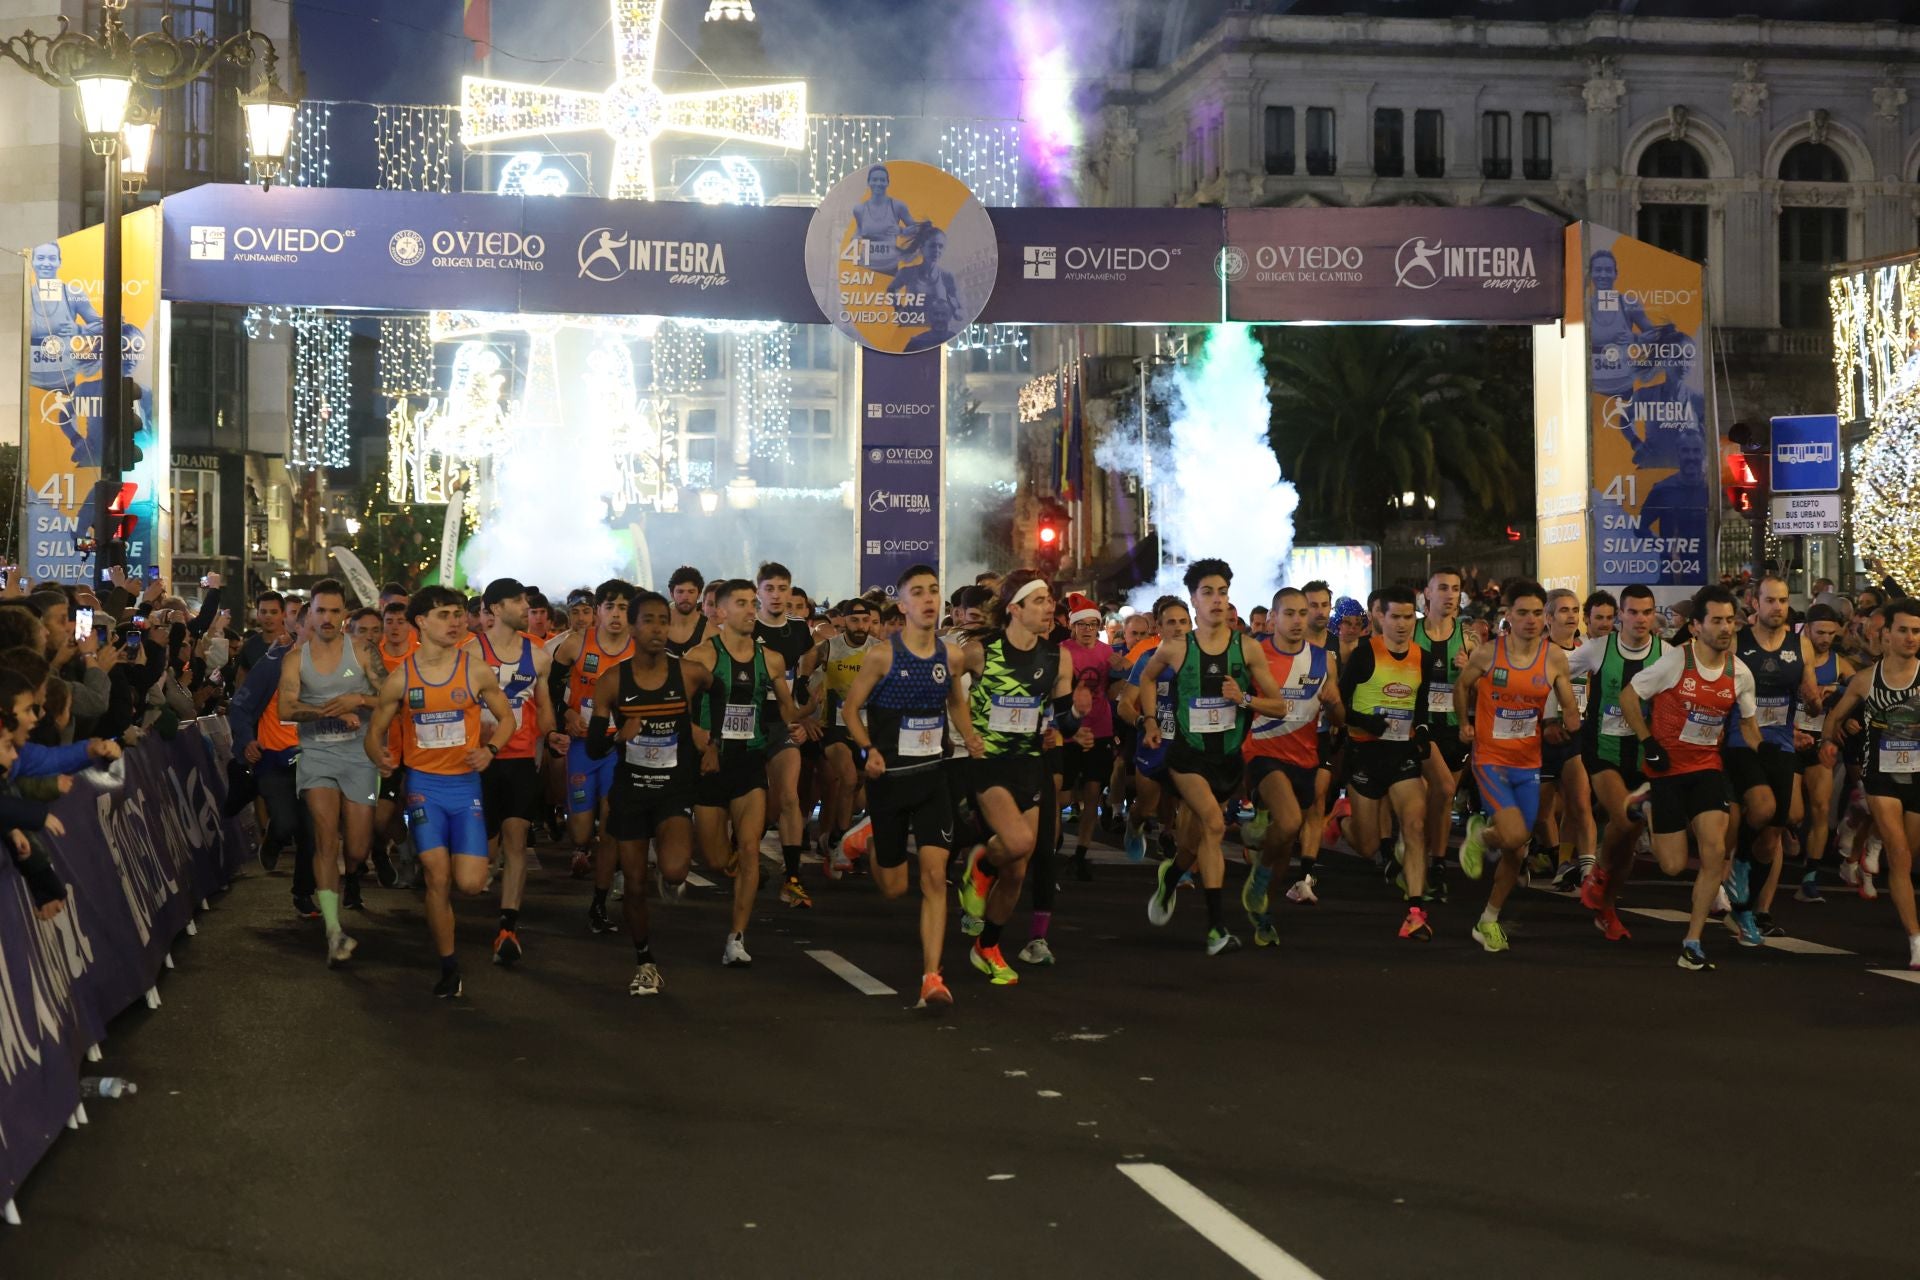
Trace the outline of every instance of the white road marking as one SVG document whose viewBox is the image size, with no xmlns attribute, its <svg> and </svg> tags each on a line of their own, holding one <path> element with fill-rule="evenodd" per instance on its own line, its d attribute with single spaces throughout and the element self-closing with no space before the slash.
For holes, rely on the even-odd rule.
<svg viewBox="0 0 1920 1280">
<path fill-rule="evenodd" d="M 1151 1163 L 1124 1163 L 1115 1167 L 1207 1240 L 1260 1280 L 1323 1280 L 1317 1273 L 1257 1232 L 1223 1206 L 1165 1166 Z"/>
<path fill-rule="evenodd" d="M 1795 954 L 1841 956 L 1857 954 L 1850 951 L 1789 936 L 1776 936 L 1767 939 L 1767 948 L 1780 950 Z"/>
<path fill-rule="evenodd" d="M 1690 919 L 1690 912 L 1654 908 L 1620 907 L 1619 911 L 1624 914 L 1629 914 L 1670 923 L 1688 923 Z"/>
<path fill-rule="evenodd" d="M 862 970 L 834 951 L 817 949 L 804 952 L 831 972 L 843 979 L 863 994 L 871 996 L 886 996 L 898 994 L 895 990 Z"/>
<path fill-rule="evenodd" d="M 1059 1091 L 1043 1089 L 1035 1091 L 1038 1097 L 1050 1099 L 1058 1098 L 1063 1096 Z"/>
<path fill-rule="evenodd" d="M 1887 969 L 1873 969 L 1868 972 L 1907 982 L 1920 984 L 1920 972 L 1909 970 Z"/>
</svg>

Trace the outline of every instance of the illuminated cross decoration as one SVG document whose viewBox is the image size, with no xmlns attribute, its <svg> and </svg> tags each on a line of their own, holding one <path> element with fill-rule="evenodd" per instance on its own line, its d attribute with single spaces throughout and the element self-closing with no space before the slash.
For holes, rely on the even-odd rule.
<svg viewBox="0 0 1920 1280">
<path fill-rule="evenodd" d="M 806 143 L 806 83 L 801 82 L 687 93 L 665 93 L 653 82 L 664 0 L 610 0 L 615 38 L 616 80 L 605 92 L 596 93 L 467 77 L 462 82 L 462 139 L 466 144 L 524 137 L 602 130 L 615 140 L 610 197 L 650 200 L 654 197 L 652 144 L 663 132 L 674 131 L 733 141 L 761 142 L 795 150 Z"/>
</svg>

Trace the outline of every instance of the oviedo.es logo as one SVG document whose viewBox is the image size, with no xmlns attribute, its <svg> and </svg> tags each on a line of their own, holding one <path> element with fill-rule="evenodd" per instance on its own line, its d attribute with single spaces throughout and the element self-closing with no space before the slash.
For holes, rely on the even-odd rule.
<svg viewBox="0 0 1920 1280">
<path fill-rule="evenodd" d="M 1038 246 L 1023 247 L 1023 277 L 1031 280 L 1106 281 L 1125 282 L 1138 273 L 1161 273 L 1169 270 L 1183 251 L 1179 248 L 1104 245 Z"/>
<path fill-rule="evenodd" d="M 346 240 L 356 238 L 356 229 L 300 227 L 234 227 L 195 225 L 190 228 L 189 257 L 194 260 L 292 264 L 314 255 L 337 255 L 344 250 Z"/>
<path fill-rule="evenodd" d="M 725 248 L 720 242 L 636 239 L 628 233 L 615 234 L 611 227 L 599 227 L 584 235 L 577 248 L 578 278 L 604 284 L 616 282 L 633 273 L 667 275 L 669 284 L 688 285 L 702 289 L 728 284 Z"/>
</svg>

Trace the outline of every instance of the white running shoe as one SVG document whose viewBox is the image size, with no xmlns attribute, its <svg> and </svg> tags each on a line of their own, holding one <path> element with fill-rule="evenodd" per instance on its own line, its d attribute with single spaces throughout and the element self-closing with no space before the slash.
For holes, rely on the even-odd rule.
<svg viewBox="0 0 1920 1280">
<path fill-rule="evenodd" d="M 1042 938 L 1034 938 L 1020 952 L 1018 958 L 1025 963 L 1035 965 L 1054 965 L 1055 958 L 1046 939 Z"/>
<path fill-rule="evenodd" d="M 1920 970 L 1920 934 L 1909 937 L 1910 960 L 1909 965 L 1909 970 Z"/>
<path fill-rule="evenodd" d="M 330 968 L 343 964 L 351 958 L 357 948 L 357 942 L 342 931 L 333 935 L 328 941 L 327 963 Z"/>
<path fill-rule="evenodd" d="M 1306 875 L 1289 887 L 1284 895 L 1288 901 L 1300 904 L 1315 905 L 1318 901 L 1314 889 L 1317 877 L 1310 875 Z"/>
<path fill-rule="evenodd" d="M 653 996 L 661 993 L 664 989 L 664 979 L 656 965 L 650 962 L 639 966 L 629 986 L 629 994 L 636 997 Z"/>
<path fill-rule="evenodd" d="M 753 960 L 744 946 L 743 938 L 739 935 L 730 935 L 727 940 L 721 961 L 723 966 L 736 967 L 749 967 Z"/>
<path fill-rule="evenodd" d="M 1717 889 L 1714 901 L 1709 912 L 1716 917 L 1730 912 L 1731 905 L 1724 885 Z"/>
<path fill-rule="evenodd" d="M 1858 863 L 1853 859 L 1844 859 L 1838 869 L 1839 878 L 1849 887 L 1858 888 L 1862 877 Z"/>
<path fill-rule="evenodd" d="M 1873 876 L 1870 872 L 1863 870 L 1861 874 L 1858 888 L 1859 896 L 1866 900 L 1875 900 L 1879 895 Z"/>
<path fill-rule="evenodd" d="M 1862 857 L 1863 866 L 1869 875 L 1877 875 L 1881 869 L 1881 856 L 1883 849 L 1883 842 L 1876 833 L 1867 839 Z"/>
</svg>

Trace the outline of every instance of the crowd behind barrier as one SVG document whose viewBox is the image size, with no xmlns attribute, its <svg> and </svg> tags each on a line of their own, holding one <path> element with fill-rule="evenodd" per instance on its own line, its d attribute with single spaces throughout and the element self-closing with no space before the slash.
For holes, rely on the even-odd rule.
<svg viewBox="0 0 1920 1280">
<path fill-rule="evenodd" d="M 10 1202 L 29 1173 L 80 1110 L 82 1067 L 113 1017 L 145 998 L 157 1004 L 156 984 L 171 947 L 207 898 L 226 887 L 257 845 L 250 808 L 235 818 L 225 814 L 231 737 L 225 720 L 210 717 L 184 723 L 173 736 L 151 735 L 127 750 L 118 769 L 83 769 L 52 810 L 66 829 L 61 837 L 40 836 L 67 890 L 65 909 L 48 921 L 38 918 L 26 881 L 10 859 L 0 859 L 0 1200 Z"/>
</svg>

